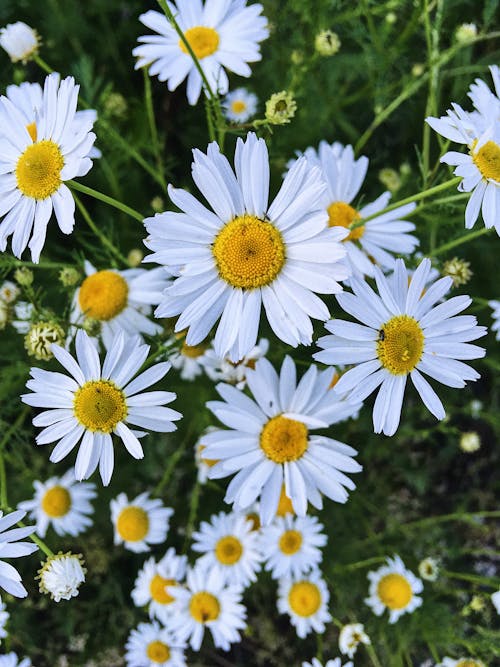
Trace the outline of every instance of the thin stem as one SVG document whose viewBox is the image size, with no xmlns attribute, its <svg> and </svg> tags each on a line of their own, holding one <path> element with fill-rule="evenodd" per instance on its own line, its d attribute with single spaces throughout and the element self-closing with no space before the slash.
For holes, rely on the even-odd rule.
<svg viewBox="0 0 500 667">
<path fill-rule="evenodd" d="M 78 196 L 74 194 L 75 201 L 80 212 L 88 225 L 101 242 L 111 253 L 111 254 L 123 264 L 128 265 L 127 261 L 106 235 L 101 232 L 98 227 L 93 221 L 90 215 Z"/>
<path fill-rule="evenodd" d="M 160 177 L 163 190 L 166 191 L 166 185 L 163 174 L 164 174 L 164 170 L 162 156 L 162 152 L 155 119 L 152 96 L 152 91 L 150 79 L 147 70 L 143 68 L 145 103 L 148 120 L 154 153 L 156 158 L 158 173 Z"/>
<path fill-rule="evenodd" d="M 490 587 L 497 590 L 500 584 L 500 579 L 495 577 L 490 578 L 472 574 L 466 573 L 461 573 L 446 571 L 442 571 L 442 575 L 452 579 L 456 579 L 473 583 L 484 586 Z"/>
<path fill-rule="evenodd" d="M 441 254 L 458 246 L 466 243 L 492 231 L 493 228 L 482 228 L 482 229 L 472 232 L 452 241 L 451 241 L 440 246 L 429 254 L 432 256 L 435 256 Z"/>
<path fill-rule="evenodd" d="M 197 481 L 192 489 L 190 503 L 190 508 L 189 515 L 186 528 L 185 539 L 183 549 L 183 554 L 187 551 L 192 532 L 193 532 L 195 522 L 198 508 L 201 489 L 201 484 Z"/>
<path fill-rule="evenodd" d="M 65 183 L 73 189 L 93 197 L 119 210 L 142 223 L 144 219 L 143 215 L 137 211 L 113 198 L 106 195 L 72 180 Z"/>
<path fill-rule="evenodd" d="M 33 59 L 34 59 L 35 63 L 48 74 L 50 74 L 54 71 L 40 56 L 36 55 L 35 55 Z"/>
<path fill-rule="evenodd" d="M 163 490 L 168 483 L 173 472 L 184 451 L 187 444 L 190 439 L 192 431 L 190 426 L 186 435 L 180 445 L 170 457 L 161 479 L 154 490 L 153 495 L 160 495 Z"/>
<path fill-rule="evenodd" d="M 47 546 L 48 545 L 33 532 L 28 538 L 33 542 L 49 557 L 54 557 L 54 552 Z M 16 524 L 20 527 L 26 527 L 26 524 L 22 521 L 20 521 Z"/>
</svg>

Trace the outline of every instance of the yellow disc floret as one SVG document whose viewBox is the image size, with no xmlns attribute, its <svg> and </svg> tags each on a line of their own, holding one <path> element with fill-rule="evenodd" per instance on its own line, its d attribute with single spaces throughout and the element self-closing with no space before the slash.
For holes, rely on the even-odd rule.
<svg viewBox="0 0 500 667">
<path fill-rule="evenodd" d="M 130 542 L 142 541 L 147 535 L 149 528 L 149 519 L 147 513 L 143 508 L 136 506 L 128 506 L 121 511 L 117 519 L 116 525 L 116 529 L 121 538 L 125 541 Z"/>
<path fill-rule="evenodd" d="M 245 102 L 241 100 L 234 100 L 231 104 L 231 108 L 232 112 L 236 114 L 240 114 L 244 112 L 246 110 L 247 106 Z"/>
<path fill-rule="evenodd" d="M 307 427 L 301 422 L 279 415 L 267 421 L 262 430 L 260 436 L 260 445 L 267 458 L 277 463 L 283 463 L 299 460 L 308 448 L 308 434 Z"/>
<path fill-rule="evenodd" d="M 218 561 L 223 565 L 233 565 L 239 561 L 243 552 L 243 548 L 240 540 L 233 536 L 229 535 L 230 536 L 225 536 L 219 539 L 215 547 L 215 555 Z"/>
<path fill-rule="evenodd" d="M 296 614 L 303 617 L 308 617 L 313 615 L 317 612 L 321 605 L 321 594 L 319 589 L 316 584 L 308 581 L 299 581 L 292 585 L 289 592 L 288 599 L 291 610 Z"/>
<path fill-rule="evenodd" d="M 412 371 L 421 359 L 425 341 L 423 332 L 419 324 L 413 317 L 406 315 L 400 315 L 392 318 L 382 326 L 379 332 L 379 339 L 377 343 L 377 354 L 382 366 L 394 375 L 404 375 Z"/>
<path fill-rule="evenodd" d="M 29 145 L 18 159 L 15 174 L 18 188 L 25 196 L 39 200 L 43 200 L 54 194 L 59 188 L 61 184 L 61 172 L 64 166 L 64 159 L 58 145 L 49 139 Z"/>
<path fill-rule="evenodd" d="M 217 50 L 219 43 L 219 36 L 216 30 L 212 28 L 203 26 L 196 26 L 185 31 L 184 35 L 196 57 L 200 60 L 212 54 Z M 184 53 L 189 54 L 189 52 L 183 40 L 179 40 L 179 46 Z"/>
<path fill-rule="evenodd" d="M 302 535 L 299 531 L 293 530 L 286 530 L 281 536 L 279 540 L 279 547 L 282 552 L 287 555 L 292 555 L 298 552 L 302 545 L 303 540 Z"/>
<path fill-rule="evenodd" d="M 89 317 L 95 320 L 103 321 L 107 321 L 112 319 L 122 312 L 127 305 L 129 288 L 127 282 L 119 273 L 107 270 L 103 270 L 90 275 L 83 281 L 79 291 L 78 299 L 81 310 Z"/>
<path fill-rule="evenodd" d="M 164 643 L 158 640 L 149 643 L 146 651 L 148 659 L 155 663 L 162 664 L 170 660 L 170 650 L 168 646 Z"/>
<path fill-rule="evenodd" d="M 83 386 L 76 391 L 74 399 L 74 413 L 79 422 L 87 429 L 93 432 L 111 433 L 117 424 L 127 416 L 127 408 L 124 393 L 112 382 L 108 380 L 87 381 Z"/>
<path fill-rule="evenodd" d="M 493 180 L 500 183 L 500 146 L 491 140 L 486 143 L 475 153 L 471 152 L 473 162 L 479 170 L 484 178 Z"/>
<path fill-rule="evenodd" d="M 220 613 L 220 604 L 217 598 L 212 594 L 204 591 L 193 594 L 190 602 L 189 609 L 191 616 L 199 623 L 204 624 L 217 619 Z"/>
<path fill-rule="evenodd" d="M 351 225 L 361 219 L 361 217 L 357 210 L 345 202 L 338 201 L 331 203 L 327 210 L 329 217 L 329 226 L 340 226 L 349 229 Z M 360 239 L 364 233 L 364 226 L 360 225 L 350 231 L 350 234 L 342 241 L 351 241 Z"/>
<path fill-rule="evenodd" d="M 262 287 L 273 282 L 280 272 L 285 262 L 285 247 L 283 239 L 278 229 L 271 223 L 250 215 L 242 215 L 227 223 L 217 236 L 214 242 L 212 250 L 220 276 L 225 281 L 233 287 L 249 289 Z"/>
<path fill-rule="evenodd" d="M 41 507 L 44 513 L 52 518 L 56 518 L 64 516 L 68 513 L 71 507 L 71 497 L 69 491 L 65 488 L 59 485 L 55 485 L 46 491 L 41 501 Z"/>
<path fill-rule="evenodd" d="M 403 575 L 395 573 L 391 573 L 382 577 L 378 584 L 377 591 L 379 597 L 382 603 L 391 610 L 398 610 L 406 608 L 413 596 L 411 585 Z"/>
<path fill-rule="evenodd" d="M 165 588 L 167 586 L 176 586 L 176 581 L 172 579 L 168 579 L 164 578 L 158 574 L 155 574 L 150 583 L 150 593 L 153 600 L 161 604 L 169 604 L 174 601 L 174 597 L 167 592 Z"/>
</svg>

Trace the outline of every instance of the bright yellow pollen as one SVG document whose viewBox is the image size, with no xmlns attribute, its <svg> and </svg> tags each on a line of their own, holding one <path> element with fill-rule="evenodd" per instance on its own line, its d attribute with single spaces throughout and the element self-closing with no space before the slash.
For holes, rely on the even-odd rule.
<svg viewBox="0 0 500 667">
<path fill-rule="evenodd" d="M 33 142 L 37 142 L 37 127 L 36 122 L 33 122 L 26 126 L 26 128 Z"/>
<path fill-rule="evenodd" d="M 190 602 L 189 609 L 191 615 L 197 623 L 202 623 L 204 624 L 217 619 L 220 613 L 220 604 L 216 597 L 210 593 L 203 591 L 193 594 Z"/>
<path fill-rule="evenodd" d="M 117 424 L 127 416 L 127 409 L 124 394 L 114 383 L 108 380 L 98 380 L 96 381 L 89 381 L 76 391 L 73 406 L 75 415 L 79 422 L 87 429 L 93 432 L 111 433 Z"/>
<path fill-rule="evenodd" d="M 290 499 L 286 494 L 284 485 L 282 485 L 278 506 L 276 513 L 277 515 L 282 517 L 289 513 L 290 514 L 294 514 L 294 511 L 292 503 Z"/>
<path fill-rule="evenodd" d="M 69 491 L 65 488 L 59 485 L 55 485 L 46 491 L 41 501 L 41 507 L 44 513 L 52 518 L 56 518 L 64 516 L 68 513 L 71 507 L 71 497 Z"/>
<path fill-rule="evenodd" d="M 412 371 L 420 361 L 424 348 L 424 334 L 419 324 L 413 317 L 406 315 L 400 315 L 392 318 L 381 327 L 379 334 L 379 339 L 377 343 L 377 354 L 382 366 L 395 375 L 404 375 Z"/>
<path fill-rule="evenodd" d="M 170 658 L 170 650 L 168 646 L 159 640 L 156 640 L 148 644 L 147 649 L 147 657 L 153 662 L 160 664 L 167 662 Z"/>
<path fill-rule="evenodd" d="M 314 615 L 320 607 L 321 603 L 321 594 L 319 589 L 314 583 L 307 581 L 300 581 L 292 584 L 288 597 L 288 601 L 293 612 L 298 615 L 304 617 L 308 617 Z"/>
<path fill-rule="evenodd" d="M 191 358 L 197 358 L 203 355 L 206 350 L 206 346 L 202 344 L 194 346 L 190 346 L 183 342 L 183 344 L 180 351 L 182 355 Z"/>
<path fill-rule="evenodd" d="M 231 109 L 234 113 L 238 114 L 243 112 L 245 111 L 247 106 L 245 102 L 241 100 L 236 100 L 231 103 Z"/>
<path fill-rule="evenodd" d="M 299 460 L 308 448 L 308 434 L 307 427 L 302 423 L 279 415 L 269 420 L 264 426 L 260 435 L 260 445 L 267 458 L 277 463 L 283 463 Z"/>
<path fill-rule="evenodd" d="M 16 167 L 16 178 L 18 188 L 25 196 L 39 200 L 43 200 L 49 197 L 57 191 L 61 184 L 61 172 L 64 166 L 64 160 L 58 145 L 49 139 L 29 145 L 18 159 Z"/>
<path fill-rule="evenodd" d="M 101 321 L 107 321 L 112 319 L 122 312 L 127 305 L 129 288 L 125 279 L 119 274 L 113 271 L 103 270 L 90 275 L 86 277 L 81 286 L 79 292 L 78 299 L 81 310 L 90 318 Z"/>
<path fill-rule="evenodd" d="M 500 182 L 500 146 L 493 141 L 491 139 L 479 149 L 477 153 L 471 152 L 472 160 L 485 179 L 491 179 Z"/>
<path fill-rule="evenodd" d="M 395 610 L 404 609 L 409 603 L 413 596 L 412 589 L 407 579 L 402 575 L 394 573 L 383 576 L 378 584 L 377 590 L 378 596 L 383 604 L 391 610 Z"/>
<path fill-rule="evenodd" d="M 219 36 L 216 30 L 212 28 L 203 26 L 196 26 L 185 31 L 184 35 L 194 53 L 198 59 L 202 59 L 212 54 L 217 50 L 219 43 Z M 184 53 L 189 54 L 188 50 L 182 40 L 179 41 L 179 46 Z"/>
<path fill-rule="evenodd" d="M 220 563 L 224 565 L 233 565 L 239 561 L 243 552 L 243 548 L 240 540 L 233 536 L 225 536 L 219 539 L 215 547 L 215 556 Z"/>
<path fill-rule="evenodd" d="M 285 246 L 280 231 L 272 224 L 250 215 L 242 215 L 227 223 L 217 236 L 214 242 L 212 250 L 220 276 L 225 281 L 233 287 L 249 289 L 258 288 L 272 283 L 280 272 L 285 262 Z"/>
<path fill-rule="evenodd" d="M 166 586 L 176 586 L 176 581 L 172 579 L 166 579 L 159 575 L 160 574 L 155 574 L 150 583 L 150 593 L 153 600 L 161 604 L 169 604 L 174 601 L 174 597 L 169 594 L 165 589 Z"/>
<path fill-rule="evenodd" d="M 303 540 L 302 536 L 300 532 L 295 530 L 286 530 L 281 536 L 279 540 L 279 547 L 282 552 L 287 555 L 292 555 L 298 552 L 302 545 Z"/>
<path fill-rule="evenodd" d="M 116 522 L 116 529 L 122 539 L 129 542 L 141 541 L 147 535 L 149 527 L 149 519 L 147 513 L 143 508 L 136 506 L 128 506 L 121 511 Z"/>
<path fill-rule="evenodd" d="M 361 217 L 358 211 L 345 202 L 338 201 L 331 203 L 327 210 L 329 217 L 329 226 L 341 226 L 345 228 L 349 228 L 351 224 L 361 219 Z M 364 233 L 364 226 L 362 225 L 352 230 L 348 236 L 342 241 L 352 241 L 360 239 Z"/>
</svg>

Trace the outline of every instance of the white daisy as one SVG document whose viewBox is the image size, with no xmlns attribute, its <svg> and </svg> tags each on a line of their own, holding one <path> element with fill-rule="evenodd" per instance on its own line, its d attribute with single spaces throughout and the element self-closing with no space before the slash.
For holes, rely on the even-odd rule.
<svg viewBox="0 0 500 667">
<path fill-rule="evenodd" d="M 226 586 L 223 579 L 217 570 L 213 569 L 208 571 L 198 565 L 188 570 L 186 588 L 176 587 L 170 590 L 176 599 L 175 613 L 169 621 L 169 626 L 176 635 L 183 640 L 189 640 L 190 647 L 195 651 L 199 650 L 205 633 L 205 629 L 209 630 L 212 636 L 215 647 L 225 650 L 229 650 L 231 644 L 241 640 L 240 631 L 246 627 L 246 609 L 241 603 L 241 588 L 234 586 Z"/>
<path fill-rule="evenodd" d="M 216 569 L 224 583 L 246 588 L 252 582 L 256 581 L 258 572 L 261 566 L 261 557 L 258 548 L 258 535 L 254 530 L 253 524 L 245 515 L 234 513 L 226 514 L 222 512 L 211 517 L 210 523 L 202 521 L 199 530 L 192 533 L 193 543 L 192 550 L 204 554 L 197 561 L 198 565 L 208 570 Z"/>
<path fill-rule="evenodd" d="M 492 317 L 494 321 L 493 325 L 491 327 L 492 331 L 496 332 L 496 340 L 500 340 L 500 301 L 496 300 L 492 300 L 488 302 L 490 307 L 493 309 Z"/>
<path fill-rule="evenodd" d="M 164 507 L 160 499 L 149 499 L 149 492 L 144 492 L 129 502 L 126 493 L 121 493 L 110 502 L 111 518 L 114 529 L 114 545 L 123 544 L 125 548 L 137 553 L 151 551 L 150 544 L 160 544 L 165 542 L 169 527 L 169 520 L 173 513 L 172 508 Z"/>
<path fill-rule="evenodd" d="M 254 93 L 248 91 L 246 88 L 240 87 L 228 93 L 222 103 L 226 118 L 233 123 L 244 123 L 256 114 L 258 99 Z"/>
<path fill-rule="evenodd" d="M 364 625 L 360 623 L 350 623 L 352 624 L 347 624 L 342 627 L 339 636 L 339 649 L 342 654 L 345 654 L 352 658 L 356 652 L 359 644 L 362 643 L 366 645 L 372 644 L 369 636 L 364 631 Z"/>
<path fill-rule="evenodd" d="M 219 319 L 214 341 L 216 355 L 239 362 L 257 343 L 260 313 L 263 304 L 271 327 L 280 339 L 292 346 L 311 344 L 313 329 L 310 317 L 328 320 L 328 309 L 314 292 L 331 294 L 342 290 L 337 281 L 347 278 L 348 270 L 338 261 L 346 255 L 339 241 L 348 233 L 343 229 L 327 229 L 327 217 L 318 200 L 325 187 L 317 169 L 311 169 L 305 159 L 299 160 L 289 173 L 272 205 L 268 207 L 269 181 L 269 164 L 266 143 L 249 132 L 246 142 L 238 138 L 235 156 L 236 176 L 215 142 L 209 145 L 207 154 L 194 150 L 193 179 L 213 209 L 212 213 L 186 191 L 169 187 L 170 197 L 183 213 L 167 212 L 144 221 L 150 235 L 144 243 L 155 252 L 148 259 L 170 267 L 184 263 L 180 276 L 165 290 L 162 301 L 155 313 L 157 317 L 173 317 L 180 314 L 175 331 L 188 329 L 186 343 L 194 346 L 204 340 Z"/>
<path fill-rule="evenodd" d="M 295 517 L 288 513 L 285 517 L 276 517 L 271 525 L 261 528 L 259 545 L 265 560 L 265 569 L 271 572 L 273 578 L 292 577 L 297 578 L 315 568 L 319 565 L 322 559 L 321 547 L 325 546 L 327 542 L 327 536 L 321 532 L 325 527 L 313 516 Z"/>
<path fill-rule="evenodd" d="M 207 406 L 221 422 L 232 430 L 218 430 L 206 435 L 204 441 L 206 458 L 220 461 L 210 469 L 210 478 L 219 478 L 238 472 L 227 488 L 225 501 L 234 504 L 235 511 L 243 511 L 260 496 L 260 516 L 263 524 L 268 524 L 275 516 L 284 482 L 286 495 L 291 501 L 295 512 L 302 517 L 306 514 L 308 501 L 320 510 L 322 507 L 321 493 L 338 502 L 346 502 L 348 495 L 347 489 L 354 489 L 355 485 L 343 472 L 359 472 L 362 468 L 353 458 L 357 451 L 333 438 L 309 432 L 344 420 L 356 412 L 359 406 L 336 396 L 329 388 L 333 374 L 333 369 L 320 372 L 312 365 L 297 385 L 295 365 L 291 358 L 286 356 L 279 376 L 267 359 L 259 359 L 254 370 L 247 370 L 247 382 L 255 400 L 230 385 L 220 384 L 215 388 L 225 401 L 209 401 Z"/>
<path fill-rule="evenodd" d="M 489 126 L 500 121 L 500 68 L 495 65 L 489 67 L 494 84 L 495 92 L 492 92 L 486 82 L 481 79 L 477 78 L 470 88 L 468 95 L 477 111 L 470 114 L 473 119 L 482 131 L 486 130 Z"/>
<path fill-rule="evenodd" d="M 0 29 L 0 45 L 8 54 L 12 62 L 22 61 L 24 63 L 31 59 L 38 51 L 40 44 L 40 37 L 35 30 L 22 21 L 19 21 Z"/>
<path fill-rule="evenodd" d="M 310 164 L 319 167 L 328 187 L 321 201 L 329 214 L 328 226 L 348 229 L 352 224 L 379 212 L 388 206 L 391 196 L 390 192 L 385 192 L 374 201 L 359 208 L 351 205 L 358 194 L 364 180 L 368 166 L 368 157 L 362 156 L 355 160 L 353 146 L 343 146 L 337 142 L 332 144 L 322 141 L 317 152 L 312 148 L 307 148 L 304 154 Z M 385 269 L 394 269 L 395 261 L 393 254 L 411 254 L 420 241 L 410 233 L 416 226 L 402 218 L 416 208 L 414 202 L 378 216 L 355 228 L 343 239 L 347 253 L 348 264 L 354 273 L 373 277 L 375 263 Z"/>
<path fill-rule="evenodd" d="M 28 526 L 21 528 L 10 528 L 25 517 L 26 512 L 18 510 L 4 516 L 0 510 L 0 587 L 10 594 L 16 597 L 23 598 L 27 596 L 27 591 L 21 583 L 21 578 L 17 570 L 13 566 L 8 563 L 4 562 L 3 558 L 15 558 L 28 555 L 38 550 L 38 546 L 30 542 L 17 542 L 28 536 L 34 532 L 34 526 Z"/>
<path fill-rule="evenodd" d="M 174 597 L 167 592 L 166 586 L 172 587 L 179 584 L 185 577 L 187 561 L 186 556 L 178 556 L 173 548 L 169 548 L 161 560 L 157 562 L 152 557 L 146 560 L 136 579 L 132 593 L 134 604 L 139 607 L 147 605 L 150 618 L 156 618 L 166 626 L 168 618 L 172 612 Z"/>
<path fill-rule="evenodd" d="M 2 601 L 0 597 L 0 639 L 7 637 L 6 625 L 10 616 L 10 615 L 7 611 L 6 605 Z"/>
<path fill-rule="evenodd" d="M 60 230 L 67 235 L 73 231 L 75 203 L 71 191 L 63 182 L 87 174 L 93 164 L 88 155 L 96 136 L 90 131 L 94 122 L 90 118 L 75 131 L 74 121 L 79 87 L 71 76 L 60 82 L 58 74 L 50 74 L 45 81 L 42 106 L 36 122 L 26 126 L 25 117 L 7 97 L 0 98 L 0 190 L 2 201 L 0 205 L 0 216 L 5 216 L 0 226 L 0 250 L 5 250 L 8 236 L 12 235 L 12 250 L 16 257 L 20 257 L 31 237 L 29 245 L 33 262 L 38 262 L 45 240 L 47 225 L 54 209 Z"/>
<path fill-rule="evenodd" d="M 326 583 L 322 578 L 319 570 L 313 570 L 310 574 L 294 579 L 285 578 L 279 582 L 277 607 L 279 612 L 290 616 L 290 620 L 300 638 L 304 638 L 313 630 L 319 634 L 325 632 L 325 624 L 332 620 L 328 611 L 329 593 Z"/>
<path fill-rule="evenodd" d="M 355 364 L 355 367 L 343 374 L 333 389 L 342 396 L 348 391 L 350 400 L 362 401 L 381 385 L 373 410 L 374 432 L 393 435 L 398 428 L 406 382 L 409 375 L 427 409 L 438 419 L 444 419 L 445 413 L 442 403 L 422 373 L 448 386 L 462 388 L 467 380 L 475 380 L 481 376 L 459 359 L 475 359 L 484 356 L 484 349 L 468 343 L 486 334 L 485 327 L 476 326 L 476 318 L 472 316 L 455 316 L 472 302 L 468 296 L 456 296 L 436 306 L 436 302 L 447 293 L 453 280 L 449 277 L 441 278 L 423 292 L 430 268 L 430 261 L 424 258 L 408 283 L 408 276 L 403 260 L 397 260 L 395 272 L 389 281 L 377 267 L 375 277 L 380 296 L 365 282 L 357 278 L 352 279 L 353 294 L 344 293 L 336 296 L 340 306 L 363 324 L 334 319 L 325 325 L 330 334 L 319 339 L 318 344 L 324 350 L 313 355 L 316 360 L 329 364 Z"/>
<path fill-rule="evenodd" d="M 455 659 L 449 657 L 445 657 L 442 661 L 435 666 L 438 667 L 486 667 L 485 663 L 481 660 L 470 657 L 462 657 Z"/>
<path fill-rule="evenodd" d="M 261 338 L 255 346 L 240 360 L 236 364 L 227 358 L 223 359 L 217 356 L 213 349 L 209 347 L 204 356 L 204 366 L 207 376 L 214 381 L 222 381 L 234 385 L 241 390 L 245 388 L 246 384 L 246 372 L 248 368 L 254 369 L 256 361 L 265 356 L 269 348 L 269 343 L 267 339 Z"/>
<path fill-rule="evenodd" d="M 42 566 L 38 573 L 39 585 L 40 592 L 50 595 L 52 599 L 56 602 L 78 596 L 80 586 L 85 580 L 85 576 L 86 570 L 83 566 L 83 558 L 81 554 L 73 554 L 69 552 L 50 556 Z"/>
<path fill-rule="evenodd" d="M 34 407 L 48 408 L 33 419 L 33 425 L 44 427 L 35 440 L 38 445 L 59 441 L 49 459 L 54 462 L 60 461 L 81 441 L 75 465 L 75 475 L 78 480 L 89 478 L 98 465 L 104 486 L 109 484 L 114 465 L 113 433 L 117 435 L 134 458 L 139 459 L 144 455 L 138 438 L 146 434 L 142 431 L 131 430 L 127 424 L 159 432 L 169 432 L 175 430 L 173 422 L 181 417 L 179 412 L 163 406 L 176 398 L 175 393 L 163 391 L 142 392 L 148 387 L 162 379 L 169 370 L 169 363 L 155 364 L 133 379 L 147 358 L 149 346 L 141 344 L 138 337 L 128 338 L 121 332 L 116 337 L 101 366 L 99 355 L 87 334 L 80 329 L 76 336 L 76 360 L 63 348 L 54 344 L 51 351 L 71 376 L 35 368 L 30 369 L 32 378 L 26 385 L 33 393 L 20 396 L 23 402 Z"/>
<path fill-rule="evenodd" d="M 4 303 L 9 304 L 13 303 L 18 297 L 20 293 L 20 289 L 16 284 L 11 281 L 6 280 L 2 283 L 0 287 L 0 298 Z"/>
<path fill-rule="evenodd" d="M 61 536 L 66 535 L 77 536 L 86 530 L 93 522 L 89 515 L 94 512 L 90 500 L 96 497 L 95 484 L 77 482 L 72 468 L 61 477 L 53 477 L 44 482 L 34 480 L 35 495 L 33 499 L 19 503 L 18 508 L 29 512 L 29 518 L 36 520 L 36 532 L 41 538 L 45 537 L 48 526 L 52 525 L 56 533 Z"/>
<path fill-rule="evenodd" d="M 394 624 L 405 613 L 411 613 L 422 604 L 422 598 L 417 595 L 423 591 L 423 583 L 411 571 L 407 570 L 399 556 L 396 555 L 392 558 L 387 558 L 387 564 L 374 571 L 368 572 L 368 578 L 370 582 L 369 595 L 365 602 L 377 616 L 381 616 L 386 608 L 389 612 L 389 623 Z"/>
<path fill-rule="evenodd" d="M 255 4 L 247 7 L 246 2 L 240 3 L 212 0 L 178 0 L 167 3 L 199 63 L 212 90 L 222 95 L 228 92 L 228 78 L 225 69 L 247 78 L 252 74 L 248 63 L 261 60 L 260 42 L 268 37 L 267 20 L 261 14 L 263 5 Z M 168 89 L 173 92 L 187 76 L 187 97 L 190 104 L 196 104 L 203 86 L 202 79 L 187 48 L 170 22 L 162 13 L 151 10 L 138 17 L 143 24 L 158 34 L 139 37 L 141 44 L 132 51 L 137 58 L 136 69 L 149 65 L 149 75 L 158 77 L 160 81 L 167 81 Z"/>
<path fill-rule="evenodd" d="M 311 662 L 303 662 L 301 667 L 353 667 L 353 663 L 350 661 L 342 665 L 341 658 L 330 659 L 323 665 L 318 659 L 314 657 Z"/>
<path fill-rule="evenodd" d="M 138 268 L 121 271 L 110 269 L 97 271 L 90 262 L 86 261 L 84 265 L 86 277 L 74 294 L 70 322 L 81 327 L 87 317 L 100 323 L 100 336 L 105 347 L 109 350 L 117 333 L 121 330 L 128 335 L 141 334 L 152 336 L 162 332 L 163 328 L 148 317 L 152 312 L 152 306 L 160 303 L 162 292 L 169 283 L 167 274 L 161 267 L 150 271 Z"/>
<path fill-rule="evenodd" d="M 126 652 L 125 656 L 127 667 L 186 667 L 184 655 L 185 642 L 181 641 L 171 633 L 169 629 L 163 628 L 156 622 L 150 623 L 140 623 L 137 628 L 132 630 L 125 645 Z"/>
<path fill-rule="evenodd" d="M 206 344 L 200 344 L 193 346 L 187 345 L 184 340 L 179 348 L 169 356 L 169 360 L 173 368 L 179 371 L 181 379 L 191 381 L 203 374 L 205 367 L 208 349 Z"/>
<path fill-rule="evenodd" d="M 14 652 L 10 652 L 10 653 L 0 656 L 0 667 L 32 667 L 31 659 L 25 658 L 21 659 Z"/>
</svg>

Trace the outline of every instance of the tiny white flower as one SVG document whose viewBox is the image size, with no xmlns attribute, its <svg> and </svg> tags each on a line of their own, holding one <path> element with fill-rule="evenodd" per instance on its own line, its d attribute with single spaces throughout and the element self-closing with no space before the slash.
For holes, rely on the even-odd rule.
<svg viewBox="0 0 500 667">
<path fill-rule="evenodd" d="M 420 562 L 418 566 L 418 570 L 419 574 L 424 580 L 431 581 L 436 581 L 439 575 L 439 560 L 431 557 L 427 557 Z"/>
<path fill-rule="evenodd" d="M 339 649 L 341 653 L 348 655 L 348 657 L 352 658 L 356 652 L 359 644 L 362 643 L 366 645 L 371 644 L 370 638 L 364 631 L 364 625 L 360 623 L 345 624 L 341 629 L 339 637 Z"/>
<path fill-rule="evenodd" d="M 184 655 L 185 642 L 172 634 L 168 628 L 163 628 L 156 622 L 150 623 L 140 623 L 137 628 L 132 630 L 125 645 L 126 652 L 125 657 L 127 667 L 186 667 Z"/>
<path fill-rule="evenodd" d="M 48 557 L 46 561 L 42 566 L 38 573 L 39 584 L 40 592 L 50 595 L 52 599 L 56 602 L 63 600 L 68 600 L 78 595 L 80 586 L 85 580 L 85 574 L 86 570 L 83 566 L 83 558 L 81 554 L 73 554 L 69 552 Z"/>
<path fill-rule="evenodd" d="M 240 87 L 228 93 L 222 103 L 226 118 L 233 123 L 244 123 L 256 114 L 258 99 L 254 93 L 249 92 L 246 88 Z"/>
<path fill-rule="evenodd" d="M 319 570 L 313 570 L 312 572 L 297 579 L 283 579 L 279 582 L 277 607 L 280 613 L 286 613 L 290 616 L 290 620 L 300 638 L 304 638 L 313 630 L 319 634 L 325 632 L 325 624 L 332 620 L 328 611 L 329 593 L 326 583 L 322 578 Z"/>
<path fill-rule="evenodd" d="M 145 492 L 129 501 L 125 493 L 121 493 L 110 502 L 111 516 L 114 529 L 114 541 L 115 545 L 123 544 L 125 548 L 137 553 L 151 551 L 150 544 L 160 544 L 165 541 L 169 528 L 169 520 L 173 513 L 173 509 L 163 506 L 161 499 L 149 499 L 149 492 Z"/>
<path fill-rule="evenodd" d="M 389 612 L 389 623 L 394 624 L 404 613 L 411 613 L 422 605 L 422 598 L 417 595 L 423 591 L 423 585 L 421 580 L 405 567 L 403 561 L 396 555 L 392 558 L 387 558 L 387 564 L 374 571 L 367 573 L 370 581 L 369 596 L 365 602 L 377 616 L 382 615 L 386 608 Z"/>
<path fill-rule="evenodd" d="M 26 62 L 39 51 L 40 39 L 35 30 L 22 21 L 19 21 L 0 29 L 0 46 L 6 51 L 13 63 L 20 61 Z"/>
<path fill-rule="evenodd" d="M 4 281 L 0 286 L 0 300 L 7 304 L 11 304 L 16 300 L 20 293 L 20 289 L 16 284 L 11 281 Z"/>
</svg>

